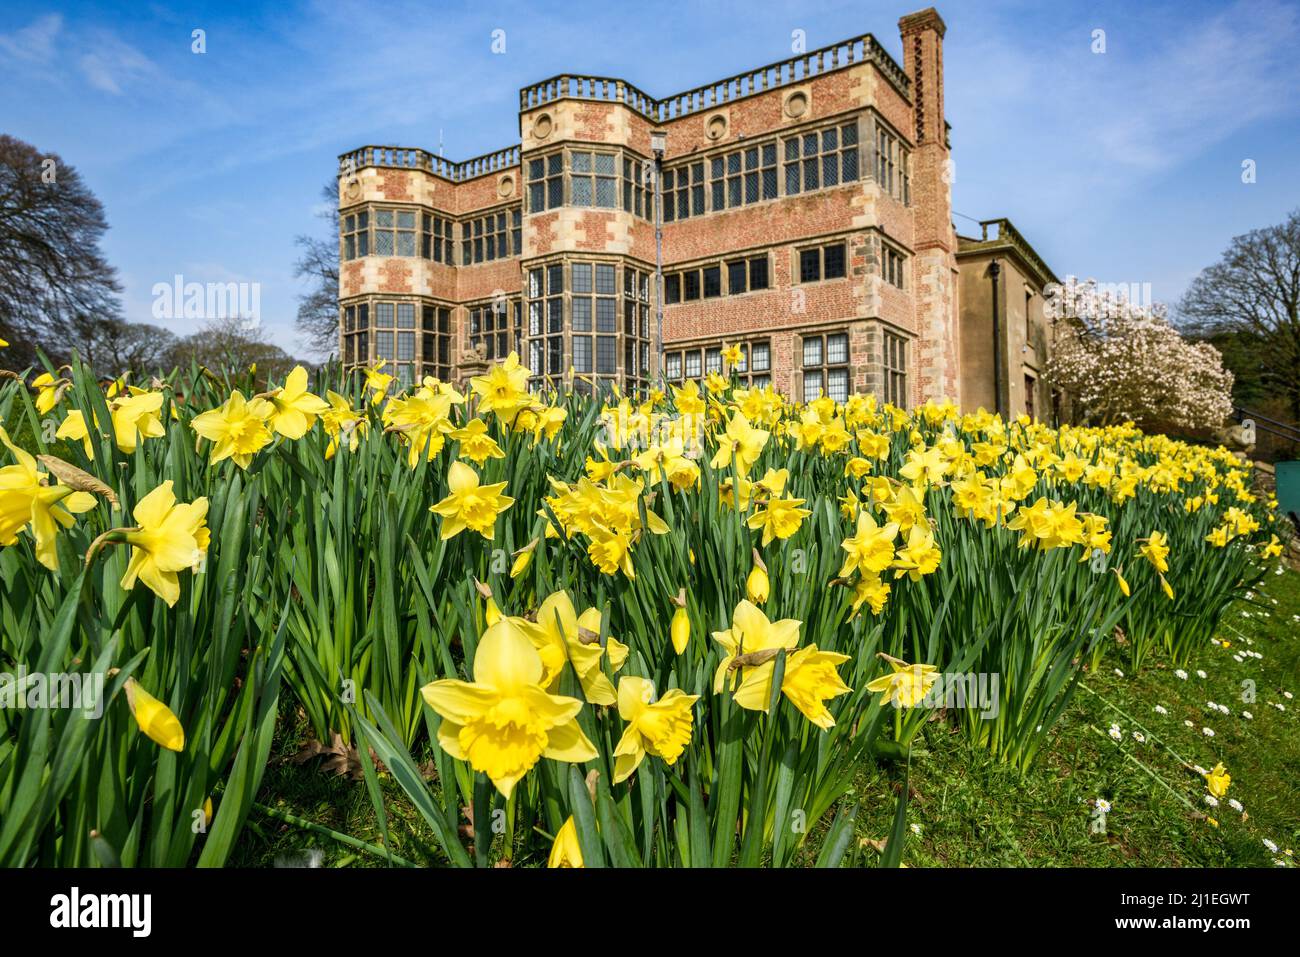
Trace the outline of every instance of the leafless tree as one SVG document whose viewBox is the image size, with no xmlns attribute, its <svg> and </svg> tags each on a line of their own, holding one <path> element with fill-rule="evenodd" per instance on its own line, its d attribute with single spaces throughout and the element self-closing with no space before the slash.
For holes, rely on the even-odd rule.
<svg viewBox="0 0 1300 957">
<path fill-rule="evenodd" d="M 191 361 L 213 370 L 235 369 L 242 370 L 256 366 L 258 377 L 283 378 L 297 362 L 279 347 L 267 341 L 260 329 L 247 327 L 238 317 L 210 320 L 198 331 L 178 340 L 166 356 L 164 365 L 188 367 Z"/>
<path fill-rule="evenodd" d="M 80 317 L 69 322 L 69 346 L 77 351 L 83 361 L 105 376 L 118 376 L 128 371 L 141 374 L 163 371 L 169 354 L 178 341 L 168 330 L 150 324 L 130 323 L 114 318 L 96 318 Z"/>
<path fill-rule="evenodd" d="M 1202 271 L 1191 285 L 1178 307 L 1180 322 L 1193 334 L 1208 338 L 1234 334 L 1239 342 L 1245 339 L 1258 362 L 1258 377 L 1263 388 L 1284 400 L 1294 420 L 1300 422 L 1300 210 L 1295 211 L 1282 223 L 1234 237 L 1220 261 Z"/>
<path fill-rule="evenodd" d="M 324 185 L 321 194 L 328 207 L 319 215 L 329 224 L 329 233 L 323 237 L 300 235 L 294 240 L 301 253 L 295 265 L 295 277 L 309 281 L 309 290 L 300 296 L 295 325 L 305 344 L 313 351 L 323 356 L 336 352 L 338 341 L 339 239 L 338 190 L 337 181 L 331 180 Z"/>
<path fill-rule="evenodd" d="M 12 343 L 5 360 L 7 365 L 30 363 L 39 344 L 52 353 L 64 353 L 74 320 L 118 318 L 120 284 L 98 246 L 107 227 L 103 207 L 72 166 L 64 164 L 59 155 L 42 153 L 28 143 L 0 133 L 0 337 Z"/>
</svg>

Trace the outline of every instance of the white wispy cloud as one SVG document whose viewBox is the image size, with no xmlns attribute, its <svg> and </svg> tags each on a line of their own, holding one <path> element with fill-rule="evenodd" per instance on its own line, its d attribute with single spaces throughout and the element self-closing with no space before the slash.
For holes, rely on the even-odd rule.
<svg viewBox="0 0 1300 957">
<path fill-rule="evenodd" d="M 1239 3 L 1209 15 L 1174 19 L 1167 8 L 1143 20 L 1092 12 L 1049 32 L 1009 31 L 996 22 L 947 46 L 946 111 L 953 119 L 959 198 L 992 193 L 1015 199 L 1016 205 L 1067 217 L 1080 214 L 1079 197 L 1088 194 L 1091 203 L 1120 202 L 1154 177 L 1176 169 L 1251 125 L 1300 110 L 1300 64 L 1293 51 L 1300 47 L 1300 14 L 1295 7 L 1268 0 Z M 1091 30 L 1107 29 L 1106 53 L 1091 53 Z M 993 209 L 965 210 L 960 211 L 988 215 Z"/>
<path fill-rule="evenodd" d="M 55 51 L 55 43 L 63 28 L 62 16 L 58 14 L 48 14 L 37 18 L 28 25 L 8 34 L 0 34 L 0 58 L 20 62 L 41 64 L 49 62 L 53 58 Z"/>
<path fill-rule="evenodd" d="M 85 40 L 85 51 L 77 61 L 82 74 L 93 88 L 115 95 L 121 95 L 126 87 L 156 79 L 159 71 L 153 61 L 139 50 L 107 30 L 97 30 Z"/>
</svg>

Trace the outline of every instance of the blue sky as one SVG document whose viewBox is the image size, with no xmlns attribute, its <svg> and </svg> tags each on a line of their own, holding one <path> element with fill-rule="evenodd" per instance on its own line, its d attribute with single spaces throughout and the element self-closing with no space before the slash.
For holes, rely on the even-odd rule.
<svg viewBox="0 0 1300 957">
<path fill-rule="evenodd" d="M 869 31 L 902 63 L 896 20 L 921 2 L 574 3 L 387 3 L 88 4 L 6 4 L 0 11 L 0 129 L 74 164 L 105 205 L 111 227 L 104 249 L 121 274 L 127 318 L 150 321 L 151 287 L 179 273 L 192 282 L 260 282 L 262 321 L 273 341 L 304 355 L 291 325 L 301 287 L 292 275 L 295 234 L 321 231 L 319 192 L 343 150 L 370 143 L 422 146 L 460 160 L 518 142 L 518 88 L 564 70 L 622 77 L 658 97 L 790 56 L 792 30 L 804 30 L 809 49 Z M 1009 216 L 1059 275 L 1092 276 L 1103 282 L 1150 283 L 1155 299 L 1172 301 L 1238 232 L 1280 221 L 1300 200 L 1300 2 L 1046 2 L 950 1 L 936 5 L 948 24 L 945 52 L 947 118 L 954 128 L 954 211 L 976 219 Z M 191 53 L 193 29 L 206 32 L 206 54 Z M 505 30 L 506 53 L 492 53 L 492 33 Z M 1243 184 L 1241 166 L 1254 159 L 1257 182 Z M 1094 30 L 1105 30 L 1105 53 L 1092 52 Z M 958 215 L 959 231 L 976 228 Z"/>
</svg>

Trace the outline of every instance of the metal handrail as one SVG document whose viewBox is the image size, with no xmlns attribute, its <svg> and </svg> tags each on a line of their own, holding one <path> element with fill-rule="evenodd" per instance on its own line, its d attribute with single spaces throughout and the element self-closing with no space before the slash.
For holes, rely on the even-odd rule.
<svg viewBox="0 0 1300 957">
<path fill-rule="evenodd" d="M 1243 422 L 1248 419 L 1254 422 L 1257 429 L 1294 442 L 1300 442 L 1300 429 L 1292 425 L 1249 410 L 1239 406 L 1233 406 L 1233 417 L 1239 422 Z"/>
</svg>

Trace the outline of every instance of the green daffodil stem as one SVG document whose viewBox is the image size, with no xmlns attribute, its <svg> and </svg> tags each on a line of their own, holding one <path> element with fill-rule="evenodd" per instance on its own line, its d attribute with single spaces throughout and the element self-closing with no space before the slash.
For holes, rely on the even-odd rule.
<svg viewBox="0 0 1300 957">
<path fill-rule="evenodd" d="M 365 852 L 399 866 L 414 868 L 418 865 L 383 848 L 306 819 L 287 811 L 254 802 L 251 807 L 268 816 L 308 831 L 328 837 L 337 842 Z"/>
<path fill-rule="evenodd" d="M 87 551 L 84 563 L 85 567 L 89 568 L 99 552 L 107 544 L 122 544 L 127 541 L 126 534 L 140 531 L 140 527 L 128 527 L 126 528 L 115 528 L 103 533 L 93 540 Z"/>
</svg>

